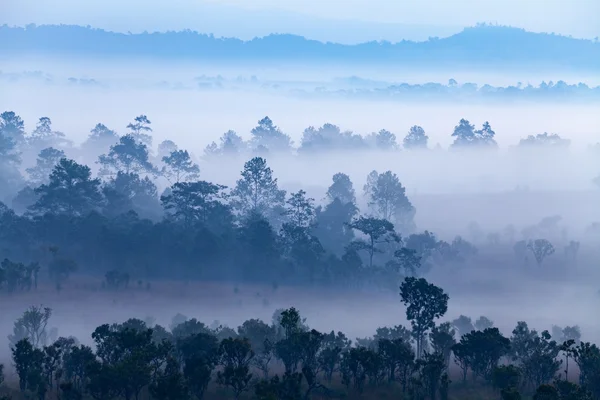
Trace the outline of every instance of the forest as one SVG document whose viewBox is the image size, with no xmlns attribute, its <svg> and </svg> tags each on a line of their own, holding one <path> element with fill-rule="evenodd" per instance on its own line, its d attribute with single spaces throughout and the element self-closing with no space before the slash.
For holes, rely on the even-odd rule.
<svg viewBox="0 0 600 400">
<path fill-rule="evenodd" d="M 78 278 L 90 278 L 99 283 L 94 290 L 116 296 L 134 291 L 154 292 L 154 284 L 168 279 L 184 282 L 220 282 L 285 287 L 398 292 L 409 326 L 380 327 L 372 337 L 353 340 L 337 330 L 326 333 L 312 329 L 296 308 L 277 309 L 269 322 L 249 318 L 236 329 L 176 314 L 169 327 L 133 317 L 125 322 L 99 325 L 89 337 L 59 337 L 49 326 L 54 310 L 40 304 L 29 307 L 16 321 L 8 339 L 11 358 L 0 370 L 10 377 L 0 389 L 6 398 L 69 399 L 179 399 L 225 398 L 288 399 L 352 398 L 459 399 L 471 398 L 600 399 L 600 348 L 582 340 L 579 326 L 554 327 L 539 332 L 521 320 L 507 337 L 485 315 L 476 320 L 464 315 L 445 321 L 450 297 L 445 288 L 430 282 L 425 276 L 439 270 L 468 275 L 458 267 L 472 263 L 493 264 L 497 258 L 524 271 L 544 271 L 549 279 L 559 279 L 566 267 L 592 261 L 596 253 L 579 254 L 583 244 L 567 233 L 556 214 L 521 229 L 509 224 L 503 230 L 485 232 L 475 223 L 470 225 L 473 241 L 459 235 L 445 240 L 415 224 L 416 210 L 399 176 L 391 170 L 371 171 L 360 191 L 342 170 L 332 176 L 323 201 L 313 199 L 302 187 L 289 193 L 281 187 L 267 160 L 276 155 L 288 157 L 326 156 L 334 152 L 499 152 L 495 132 L 488 121 L 479 128 L 462 118 L 452 131 L 453 143 L 447 150 L 430 146 L 425 129 L 414 125 L 402 139 L 384 129 L 364 137 L 330 124 L 306 129 L 298 146 L 267 117 L 260 120 L 247 141 L 231 130 L 206 148 L 200 159 L 166 139 L 154 151 L 152 123 L 144 114 L 133 119 L 123 136 L 98 122 L 85 142 L 77 146 L 53 128 L 51 119 L 43 116 L 29 134 L 21 117 L 11 110 L 0 114 L 0 274 L 0 302 L 51 288 L 58 295 L 70 292 Z M 201 164 L 236 156 L 246 159 L 233 187 L 202 179 Z M 523 138 L 510 151 L 533 149 L 567 150 L 571 141 L 556 134 L 541 133 Z M 600 225 L 591 221 L 585 236 L 590 239 L 600 231 Z"/>
</svg>

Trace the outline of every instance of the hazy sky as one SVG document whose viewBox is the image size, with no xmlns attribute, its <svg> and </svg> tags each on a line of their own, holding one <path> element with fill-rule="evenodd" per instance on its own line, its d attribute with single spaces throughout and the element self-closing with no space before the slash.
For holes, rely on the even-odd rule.
<svg viewBox="0 0 600 400">
<path fill-rule="evenodd" d="M 493 22 L 521 27 L 533 31 L 543 31 L 590 38 L 600 35 L 600 0 L 373 0 L 174 0 L 164 1 L 130 0 L 0 0 L 0 23 L 23 25 L 29 23 L 50 23 L 87 24 L 112 30 L 133 32 L 188 28 L 209 33 L 246 38 L 273 32 L 301 34 L 318 39 L 350 42 L 373 39 L 386 39 L 394 41 L 404 38 L 419 40 L 432 36 L 444 36 L 478 22 Z"/>
</svg>

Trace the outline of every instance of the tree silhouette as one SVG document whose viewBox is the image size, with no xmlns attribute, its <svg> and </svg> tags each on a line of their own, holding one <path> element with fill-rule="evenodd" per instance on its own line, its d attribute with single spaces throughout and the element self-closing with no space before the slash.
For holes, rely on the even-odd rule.
<svg viewBox="0 0 600 400">
<path fill-rule="evenodd" d="M 427 332 L 435 326 L 434 320 L 441 317 L 446 313 L 449 296 L 440 288 L 428 282 L 423 278 L 406 277 L 400 288 L 400 294 L 402 303 L 407 306 L 406 315 L 411 324 L 417 345 L 417 358 L 421 358 L 423 346 L 423 341 Z"/>
<path fill-rule="evenodd" d="M 358 231 L 367 236 L 367 240 L 356 240 L 351 245 L 354 249 L 367 251 L 369 258 L 369 267 L 373 268 L 373 258 L 375 254 L 383 251 L 377 246 L 384 243 L 400 242 L 400 237 L 395 233 L 393 224 L 387 220 L 374 218 L 369 218 L 361 216 L 348 225 L 350 227 Z"/>
<path fill-rule="evenodd" d="M 106 176 L 115 176 L 119 171 L 127 173 L 134 173 L 138 174 L 143 173 L 151 174 L 155 173 L 155 169 L 149 160 L 148 148 L 145 144 L 136 142 L 134 136 L 130 135 L 125 135 L 119 139 L 119 142 L 111 146 L 108 154 L 99 156 L 98 162 L 102 167 L 100 174 Z"/>
<path fill-rule="evenodd" d="M 133 139 L 139 143 L 143 144 L 149 147 L 152 145 L 152 137 L 150 134 L 151 131 L 152 133 L 151 122 L 146 115 L 140 115 L 135 117 L 133 122 L 128 124 L 126 128 L 130 130 L 130 134 Z"/>
<path fill-rule="evenodd" d="M 256 157 L 245 163 L 243 171 L 241 172 L 242 178 L 238 180 L 232 194 L 234 206 L 238 212 L 243 215 L 248 215 L 252 213 L 256 213 L 268 218 L 282 213 L 285 200 L 285 191 L 278 189 L 277 178 L 272 177 L 272 170 L 268 167 L 265 159 L 260 157 Z"/>
<path fill-rule="evenodd" d="M 42 185 L 35 189 L 35 192 L 39 197 L 38 201 L 31 207 L 31 211 L 41 214 L 50 212 L 57 214 L 62 213 L 73 216 L 81 216 L 99 207 L 102 201 L 102 196 L 99 189 L 100 185 L 100 179 L 91 179 L 91 172 L 89 167 L 79 164 L 74 161 L 62 158 L 51 173 L 49 183 Z"/>
<path fill-rule="evenodd" d="M 40 185 L 47 182 L 52 171 L 62 158 L 66 158 L 64 151 L 50 147 L 40 151 L 37 158 L 35 166 L 25 170 L 29 175 L 30 181 L 35 185 Z"/>
<path fill-rule="evenodd" d="M 554 247 L 548 240 L 544 239 L 534 239 L 536 240 L 531 240 L 527 243 L 527 247 L 533 254 L 538 265 L 540 267 L 546 257 L 552 255 L 555 251 Z"/>
<path fill-rule="evenodd" d="M 171 152 L 168 156 L 163 157 L 162 160 L 165 164 L 162 169 L 162 174 L 171 184 L 178 183 L 181 181 L 185 181 L 198 179 L 200 171 L 199 167 L 191 159 L 188 152 L 183 150 L 176 150 Z"/>
<path fill-rule="evenodd" d="M 403 145 L 405 149 L 426 149 L 428 145 L 428 137 L 425 133 L 423 128 L 415 125 L 411 127 L 408 133 L 403 140 Z"/>
</svg>

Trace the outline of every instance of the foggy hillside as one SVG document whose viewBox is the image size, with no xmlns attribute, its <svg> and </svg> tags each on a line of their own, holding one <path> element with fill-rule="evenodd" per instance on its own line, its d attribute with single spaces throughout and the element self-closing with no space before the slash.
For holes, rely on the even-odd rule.
<svg viewBox="0 0 600 400">
<path fill-rule="evenodd" d="M 447 38 L 433 38 L 423 42 L 372 42 L 355 45 L 347 45 L 320 42 L 293 35 L 271 35 L 247 41 L 231 38 L 216 38 L 211 35 L 189 31 L 160 33 L 124 34 L 78 26 L 56 25 L 29 26 L 23 28 L 5 26 L 0 27 L 0 49 L 5 57 L 32 54 L 71 56 L 138 57 L 178 60 L 268 62 L 295 62 L 310 63 L 315 61 L 333 63 L 346 62 L 383 65 L 391 63 L 436 70 L 458 66 L 471 69 L 475 67 L 497 70 L 501 68 L 517 68 L 574 71 L 597 71 L 600 67 L 600 44 L 587 40 L 567 38 L 563 36 L 528 32 L 515 28 L 483 25 L 469 28 Z"/>
</svg>

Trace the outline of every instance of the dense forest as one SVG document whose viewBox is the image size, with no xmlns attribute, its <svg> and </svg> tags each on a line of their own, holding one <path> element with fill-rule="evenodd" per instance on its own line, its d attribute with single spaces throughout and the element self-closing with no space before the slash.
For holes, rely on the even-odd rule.
<svg viewBox="0 0 600 400">
<path fill-rule="evenodd" d="M 23 122 L 13 111 L 1 114 L 3 196 L 6 200 L 0 208 L 0 255 L 5 259 L 0 270 L 0 289 L 11 291 L 30 288 L 40 269 L 49 270 L 59 289 L 74 271 L 107 277 L 107 285 L 115 282 L 107 276 L 123 274 L 143 279 L 170 276 L 178 279 L 233 280 L 249 282 L 339 285 L 368 285 L 394 287 L 405 276 L 428 270 L 434 265 L 460 263 L 477 253 L 476 246 L 459 236 L 447 243 L 428 231 L 418 232 L 414 220 L 416 212 L 398 176 L 393 171 L 371 171 L 361 192 L 367 206 L 361 210 L 351 178 L 341 171 L 333 176 L 323 204 L 318 204 L 301 189 L 288 194 L 281 188 L 266 160 L 270 153 L 320 154 L 325 151 L 374 148 L 385 151 L 399 151 L 395 135 L 385 129 L 366 137 L 346 132 L 331 124 L 305 130 L 300 147 L 294 150 L 290 137 L 281 132 L 267 116 L 252 131 L 252 139 L 246 142 L 233 131 L 225 133 L 218 144 L 212 143 L 205 151 L 205 160 L 241 153 L 249 156 L 234 187 L 201 180 L 199 167 L 190 154 L 169 140 L 160 143 L 157 155 L 152 150 L 151 124 L 147 116 L 138 116 L 128 127 L 129 133 L 121 137 L 102 124 L 96 125 L 87 141 L 78 148 L 70 146 L 63 133 L 52 131 L 51 120 L 44 116 L 30 135 L 25 135 Z M 577 255 L 578 242 L 565 240 L 556 217 L 551 216 L 519 235 L 514 226 L 489 234 L 489 242 L 513 246 L 518 262 L 528 262 L 531 255 L 539 265 L 555 251 L 551 239 L 566 246 L 567 260 Z M 487 121 L 479 130 L 463 118 L 454 130 L 454 148 L 496 148 L 495 133 Z M 522 139 L 518 147 L 568 147 L 568 140 L 547 133 Z M 406 150 L 426 151 L 428 138 L 422 128 L 414 125 L 402 142 Z M 97 178 L 90 167 L 75 160 L 97 153 Z M 160 195 L 158 185 L 160 181 L 168 183 Z M 34 165 L 22 165 L 28 157 Z"/>
<path fill-rule="evenodd" d="M 510 337 L 505 337 L 484 315 L 475 321 L 463 315 L 453 321 L 437 323 L 447 312 L 449 296 L 440 288 L 422 278 L 406 277 L 398 289 L 410 326 L 379 327 L 372 337 L 352 341 L 342 332 L 320 332 L 310 328 L 295 308 L 276 311 L 270 323 L 257 319 L 248 319 L 235 330 L 225 326 L 210 327 L 195 319 L 177 313 L 168 328 L 134 318 L 120 324 L 102 324 L 92 332 L 93 347 L 81 345 L 76 337 L 51 338 L 57 334 L 47 328 L 53 312 L 50 308 L 31 307 L 14 324 L 14 332 L 9 337 L 15 373 L 11 388 L 1 387 L 2 399 L 19 398 L 56 399 L 171 399 L 176 400 L 214 398 L 281 400 L 354 398 L 451 399 L 481 398 L 511 400 L 531 397 L 537 400 L 591 400 L 600 398 L 600 350 L 596 345 L 583 341 L 578 327 L 554 327 L 552 332 L 531 330 L 525 321 L 518 322 Z M 4 381 L 0 364 L 0 385 Z"/>
<path fill-rule="evenodd" d="M 92 334 L 92 348 L 81 343 L 88 338 L 60 337 L 48 327 L 53 310 L 33 305 L 15 323 L 9 339 L 13 363 L 2 369 L 11 377 L 0 389 L 8 398 L 125 400 L 213 398 L 302 399 L 378 397 L 436 400 L 473 398 L 600 399 L 600 350 L 593 344 L 582 341 L 579 327 L 573 326 L 538 332 L 521 321 L 507 337 L 484 315 L 475 321 L 466 316 L 442 323 L 448 309 L 449 294 L 423 277 L 430 271 L 468 263 L 474 258 L 485 265 L 509 253 L 509 264 L 548 272 L 578 263 L 580 245 L 560 225 L 561 216 L 550 216 L 520 231 L 511 224 L 499 232 L 484 232 L 475 223 L 471 227 L 477 244 L 459 236 L 447 241 L 415 225 L 416 212 L 398 175 L 392 171 L 372 171 L 359 191 L 344 171 L 334 174 L 322 202 L 315 201 L 302 189 L 288 193 L 281 188 L 267 161 L 274 154 L 300 157 L 337 151 L 426 152 L 446 150 L 430 148 L 424 128 L 413 126 L 401 141 L 387 129 L 363 137 L 330 124 L 306 129 L 298 146 L 267 117 L 260 120 L 247 141 L 231 130 L 206 148 L 201 160 L 208 163 L 235 155 L 247 158 L 233 188 L 203 179 L 199 164 L 192 154 L 166 139 L 154 151 L 151 122 L 144 114 L 133 119 L 124 136 L 98 123 L 83 144 L 74 147 L 63 133 L 53 130 L 50 118 L 43 116 L 28 134 L 23 120 L 14 111 L 0 113 L 0 261 L 0 301 L 29 293 L 34 297 L 41 286 L 50 284 L 57 294 L 68 292 L 76 275 L 90 277 L 101 283 L 99 290 L 117 295 L 133 290 L 152 291 L 151 282 L 162 280 L 229 282 L 289 286 L 399 291 L 410 326 L 380 327 L 373 337 L 351 340 L 343 332 L 320 332 L 311 328 L 295 308 L 277 310 L 270 322 L 250 318 L 236 329 L 206 324 L 177 314 L 168 328 L 133 318 L 121 324 L 102 324 Z M 463 118 L 452 131 L 454 142 L 448 151 L 499 151 L 491 125 L 486 121 L 479 129 Z M 526 137 L 513 149 L 568 149 L 569 140 L 545 133 Z M 591 224 L 589 234 L 598 233 L 598 225 Z"/>
</svg>

